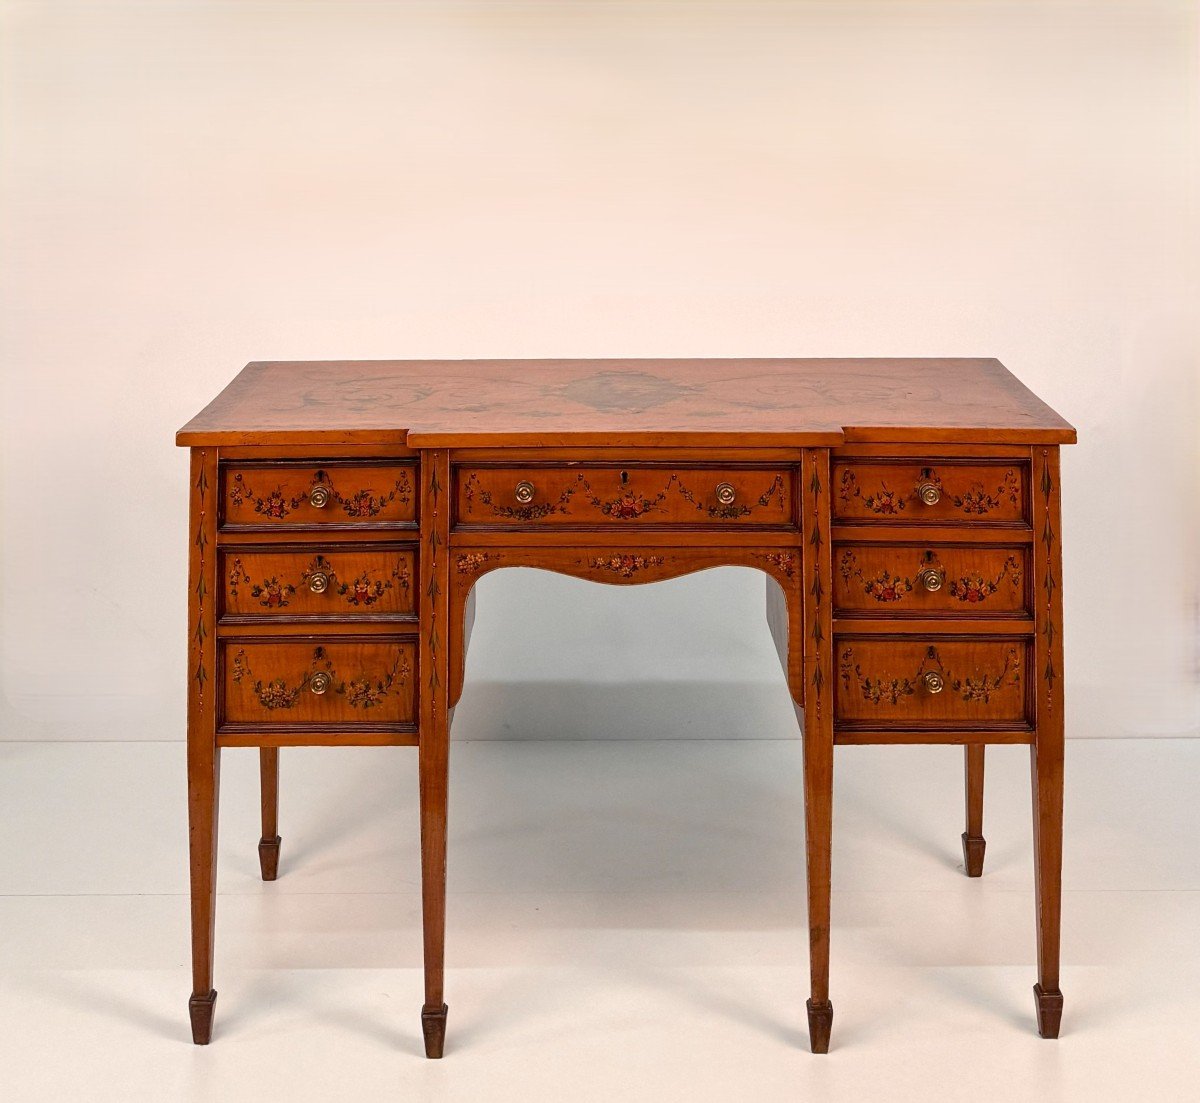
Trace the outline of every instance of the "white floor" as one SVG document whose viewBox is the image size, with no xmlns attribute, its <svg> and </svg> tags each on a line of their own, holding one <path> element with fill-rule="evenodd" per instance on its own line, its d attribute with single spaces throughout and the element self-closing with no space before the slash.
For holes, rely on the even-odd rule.
<svg viewBox="0 0 1200 1103">
<path fill-rule="evenodd" d="M 1069 745 L 1062 1039 L 1042 1042 L 1033 1027 L 1034 958 L 1027 753 L 1018 747 L 989 750 L 985 877 L 971 882 L 961 874 L 961 754 L 952 748 L 846 748 L 837 754 L 832 979 L 835 1020 L 831 1054 L 808 1053 L 804 1011 L 807 971 L 798 741 L 461 742 L 453 746 L 446 1059 L 423 1059 L 418 1014 L 421 999 L 415 752 L 409 749 L 284 751 L 281 879 L 267 886 L 257 878 L 256 752 L 225 752 L 214 1044 L 190 1045 L 183 753 L 182 744 L 0 744 L 0 1100 L 505 1100 L 1190 1100 L 1200 1098 L 1200 866 L 1197 859 L 1199 743 L 1183 740 L 1077 741 Z"/>
</svg>

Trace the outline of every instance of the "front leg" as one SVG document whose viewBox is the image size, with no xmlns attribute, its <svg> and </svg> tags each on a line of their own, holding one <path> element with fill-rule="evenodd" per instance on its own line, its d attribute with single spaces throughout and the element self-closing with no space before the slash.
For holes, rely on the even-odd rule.
<svg viewBox="0 0 1200 1103">
<path fill-rule="evenodd" d="M 215 698 L 216 642 L 214 608 L 217 456 L 214 449 L 191 449 L 188 659 L 187 769 L 193 985 L 188 1007 L 194 1044 L 205 1045 L 210 1041 L 216 996 L 213 981 L 220 748 L 217 743 Z"/>
<path fill-rule="evenodd" d="M 1034 494 L 1037 578 L 1036 730 L 1031 748 L 1036 894 L 1038 981 L 1034 988 L 1039 1035 L 1045 1038 L 1058 1038 L 1063 1007 L 1060 983 L 1061 881 L 1063 822 L 1064 719 L 1060 517 L 1059 458 L 1058 448 L 1043 448 L 1037 458 L 1038 492 Z"/>
<path fill-rule="evenodd" d="M 829 484 L 829 451 L 807 449 L 802 466 L 802 509 L 804 593 L 804 779 L 811 994 L 807 1004 L 811 1052 L 827 1053 L 834 1011 L 829 996 L 833 753 L 834 749 L 832 683 L 833 656 Z"/>
<path fill-rule="evenodd" d="M 446 451 L 422 453 L 420 656 L 420 703 L 419 770 L 425 991 L 421 1020 L 427 1058 L 443 1057 L 447 1012 L 444 996 L 444 948 L 446 903 L 449 707 L 450 664 L 448 650 L 449 573 L 448 568 L 449 465 Z"/>
</svg>

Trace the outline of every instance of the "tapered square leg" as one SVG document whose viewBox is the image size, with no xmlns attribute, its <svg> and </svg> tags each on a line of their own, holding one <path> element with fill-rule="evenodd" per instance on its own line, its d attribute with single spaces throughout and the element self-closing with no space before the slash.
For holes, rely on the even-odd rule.
<svg viewBox="0 0 1200 1103">
<path fill-rule="evenodd" d="M 205 995 L 200 996 L 194 995 L 189 1000 L 189 1011 L 193 1041 L 197 1045 L 206 1045 L 210 1043 L 217 992 L 214 989 Z"/>
<path fill-rule="evenodd" d="M 277 877 L 281 839 L 278 833 L 279 748 L 263 747 L 260 751 L 260 780 L 262 833 L 258 847 L 261 874 L 263 881 L 274 881 Z"/>
<path fill-rule="evenodd" d="M 216 738 L 215 690 L 212 684 L 216 670 L 214 593 L 215 585 L 216 452 L 208 449 L 193 449 L 191 455 L 190 551 L 189 662 L 187 733 L 187 773 L 192 973 L 192 993 L 188 1005 L 194 1043 L 202 1045 L 210 1041 L 216 994 L 213 983 L 218 808 L 220 773 L 220 750 Z"/>
<path fill-rule="evenodd" d="M 986 843 L 982 833 L 983 820 L 984 764 L 985 745 L 981 744 L 966 744 L 964 750 L 965 801 L 966 819 L 965 830 L 961 837 L 965 872 L 968 877 L 976 878 L 982 875 Z"/>
<path fill-rule="evenodd" d="M 821 530 L 828 510 L 829 476 L 828 452 L 811 450 L 805 455 L 803 512 L 809 536 L 804 545 L 804 582 L 809 599 L 805 603 L 805 684 L 803 754 L 810 965 L 810 997 L 807 1004 L 812 1053 L 827 1053 L 832 1023 L 832 1007 L 829 996 L 833 766 L 834 749 L 832 683 L 833 670 L 830 542 Z"/>
<path fill-rule="evenodd" d="M 1038 981 L 1035 990 L 1039 1034 L 1045 1038 L 1058 1038 L 1063 1006 L 1060 979 L 1061 894 L 1062 880 L 1064 741 L 1061 567 L 1058 450 L 1046 448 L 1037 455 L 1039 493 L 1035 494 L 1035 530 L 1040 536 L 1035 548 L 1039 582 L 1036 672 L 1036 728 L 1031 748 L 1031 770 L 1034 839 Z"/>
<path fill-rule="evenodd" d="M 420 621 L 423 627 L 420 655 L 422 681 L 418 754 L 425 999 L 422 1010 L 422 1024 L 427 1058 L 442 1058 L 447 1010 L 444 998 L 444 944 L 445 940 L 449 729 L 450 725 L 448 630 L 449 575 L 446 552 L 449 542 L 449 506 L 446 495 L 450 482 L 447 451 L 424 452 L 421 475 L 422 493 L 421 505 L 423 553 Z"/>
</svg>

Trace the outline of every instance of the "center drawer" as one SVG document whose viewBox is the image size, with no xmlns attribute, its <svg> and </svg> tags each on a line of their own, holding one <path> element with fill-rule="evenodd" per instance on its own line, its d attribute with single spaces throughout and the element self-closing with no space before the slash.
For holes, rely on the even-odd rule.
<svg viewBox="0 0 1200 1103">
<path fill-rule="evenodd" d="M 415 723 L 416 695 L 415 691 L 416 641 L 409 639 L 331 638 L 323 639 L 225 639 L 221 641 L 222 699 L 222 727 L 287 728 L 396 727 Z"/>
<path fill-rule="evenodd" d="M 795 528 L 794 475 L 792 467 L 780 466 L 559 465 L 500 466 L 483 464 L 455 468 L 455 524 L 461 526 L 542 526 L 593 528 L 598 526 L 763 527 L 786 529 Z"/>
<path fill-rule="evenodd" d="M 220 551 L 221 623 L 245 623 L 276 620 L 414 620 L 416 613 L 416 553 L 413 547 L 359 543 L 317 545 L 224 546 Z"/>
</svg>

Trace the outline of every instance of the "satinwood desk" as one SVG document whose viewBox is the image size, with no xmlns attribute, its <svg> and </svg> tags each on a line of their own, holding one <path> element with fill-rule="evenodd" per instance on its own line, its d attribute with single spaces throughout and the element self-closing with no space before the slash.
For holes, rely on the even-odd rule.
<svg viewBox="0 0 1200 1103">
<path fill-rule="evenodd" d="M 802 728 L 811 985 L 807 1007 L 811 1049 L 826 1052 L 830 1035 L 829 958 L 833 748 L 840 744 L 952 743 L 965 748 L 966 825 L 962 841 L 967 876 L 981 874 L 984 746 L 994 742 L 1031 746 L 1036 879 L 1037 1021 L 1042 1037 L 1058 1035 L 1063 749 L 1063 689 L 1059 445 L 1075 442 L 1075 431 L 993 359 L 875 360 L 728 359 L 251 363 L 176 438 L 191 450 L 188 705 L 188 755 L 193 971 L 190 1017 L 196 1044 L 210 1040 L 214 1008 L 213 953 L 219 760 L 223 747 L 261 748 L 263 879 L 277 876 L 278 748 L 303 745 L 398 745 L 418 748 L 425 964 L 424 1038 L 428 1057 L 442 1055 L 447 1011 L 443 996 L 449 727 L 461 692 L 474 582 L 492 569 L 528 565 L 615 585 L 652 582 L 719 565 L 748 565 L 766 574 L 766 613 Z"/>
</svg>

